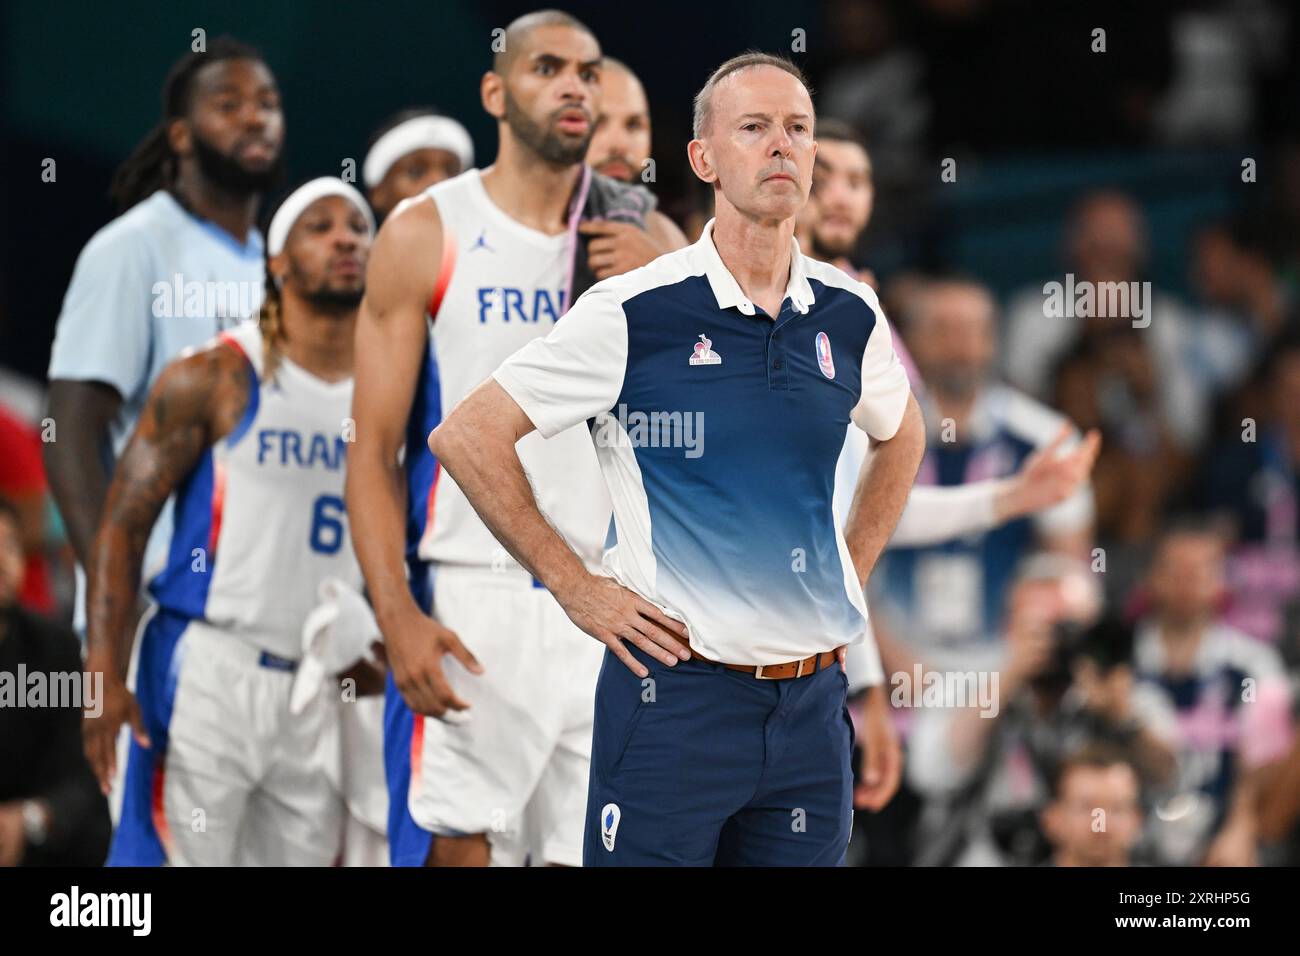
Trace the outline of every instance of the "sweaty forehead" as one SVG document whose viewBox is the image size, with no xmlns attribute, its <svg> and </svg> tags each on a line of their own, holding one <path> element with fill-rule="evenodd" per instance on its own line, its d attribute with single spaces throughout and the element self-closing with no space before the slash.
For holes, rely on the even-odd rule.
<svg viewBox="0 0 1300 956">
<path fill-rule="evenodd" d="M 749 113 L 758 113 L 779 117 L 795 114 L 805 114 L 811 117 L 813 113 L 811 100 L 805 87 L 792 75 L 779 68 L 763 65 L 757 65 L 740 69 L 724 77 L 714 90 L 711 107 L 717 117 L 730 120 Z"/>
</svg>

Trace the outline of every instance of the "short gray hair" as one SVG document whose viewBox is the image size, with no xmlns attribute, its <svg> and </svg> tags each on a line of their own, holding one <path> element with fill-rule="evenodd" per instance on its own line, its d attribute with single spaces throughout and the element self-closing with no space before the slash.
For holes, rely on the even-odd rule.
<svg viewBox="0 0 1300 956">
<path fill-rule="evenodd" d="M 770 66 L 788 73 L 796 78 L 812 97 L 812 89 L 799 67 L 790 60 L 784 57 L 759 51 L 749 51 L 724 61 L 712 74 L 697 94 L 694 101 L 693 136 L 698 140 L 710 122 L 713 95 L 719 82 L 729 75 L 748 68 L 760 66 Z"/>
</svg>

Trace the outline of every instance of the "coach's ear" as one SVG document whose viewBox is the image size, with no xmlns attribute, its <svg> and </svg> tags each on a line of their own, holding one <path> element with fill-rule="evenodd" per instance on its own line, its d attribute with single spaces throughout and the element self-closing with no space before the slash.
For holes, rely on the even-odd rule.
<svg viewBox="0 0 1300 956">
<path fill-rule="evenodd" d="M 706 142 L 699 139 L 694 139 L 688 143 L 688 158 L 692 169 L 699 179 L 707 183 L 714 183 L 717 179 L 717 174 L 713 166 L 711 152 Z"/>
<path fill-rule="evenodd" d="M 481 79 L 480 88 L 481 101 L 485 111 L 498 120 L 502 119 L 505 115 L 504 84 L 501 76 L 494 71 L 488 70 Z"/>
</svg>

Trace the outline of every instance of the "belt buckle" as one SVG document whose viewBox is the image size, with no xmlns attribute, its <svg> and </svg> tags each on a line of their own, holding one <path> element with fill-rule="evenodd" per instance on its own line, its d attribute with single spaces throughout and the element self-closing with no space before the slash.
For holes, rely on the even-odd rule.
<svg viewBox="0 0 1300 956">
<path fill-rule="evenodd" d="M 763 672 L 766 666 L 778 666 L 776 665 L 756 665 L 754 675 L 756 679 L 765 679 L 770 680 L 781 679 L 776 677 L 765 675 Z M 803 676 L 806 659 L 800 659 L 797 663 L 797 669 L 794 678 L 799 678 Z"/>
</svg>

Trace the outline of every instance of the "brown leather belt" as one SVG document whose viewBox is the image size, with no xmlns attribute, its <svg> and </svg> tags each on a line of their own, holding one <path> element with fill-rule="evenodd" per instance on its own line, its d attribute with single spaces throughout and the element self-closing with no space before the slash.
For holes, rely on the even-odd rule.
<svg viewBox="0 0 1300 956">
<path fill-rule="evenodd" d="M 838 655 L 834 650 L 812 655 L 801 660 L 771 665 L 745 665 L 725 663 L 721 665 L 732 670 L 749 674 L 757 679 L 790 679 L 810 676 L 834 664 L 838 664 Z M 692 658 L 714 664 L 720 663 L 700 655 L 692 649 Z"/>
</svg>

